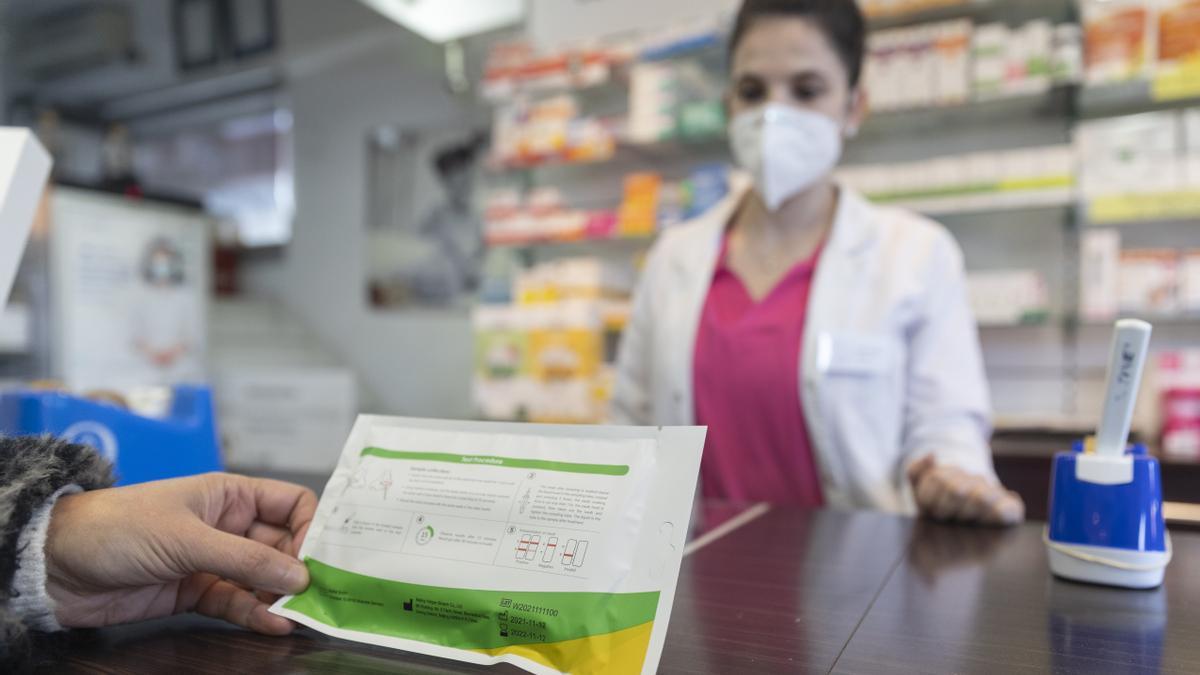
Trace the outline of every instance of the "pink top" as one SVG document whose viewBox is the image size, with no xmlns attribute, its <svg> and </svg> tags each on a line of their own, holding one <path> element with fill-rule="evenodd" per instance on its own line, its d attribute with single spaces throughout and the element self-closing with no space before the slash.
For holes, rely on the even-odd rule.
<svg viewBox="0 0 1200 675">
<path fill-rule="evenodd" d="M 728 236 L 726 237 L 702 313 L 694 353 L 693 372 L 697 423 L 709 426 L 701 470 L 704 497 L 813 507 L 823 505 L 823 495 L 800 400 L 800 357 L 809 291 L 820 248 L 810 259 L 800 262 L 763 298 L 756 303 L 736 274 L 727 265 Z"/>
</svg>

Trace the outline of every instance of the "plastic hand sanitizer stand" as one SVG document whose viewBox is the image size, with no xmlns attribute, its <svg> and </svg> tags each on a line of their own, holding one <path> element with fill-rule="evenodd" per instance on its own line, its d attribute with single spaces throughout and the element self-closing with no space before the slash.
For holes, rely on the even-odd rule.
<svg viewBox="0 0 1200 675">
<path fill-rule="evenodd" d="M 1050 518 L 1045 536 L 1051 570 L 1057 577 L 1121 587 L 1146 589 L 1160 586 L 1172 551 L 1163 515 L 1160 473 L 1158 461 L 1148 455 L 1144 446 L 1126 446 L 1151 330 L 1150 324 L 1136 320 L 1120 320 L 1115 327 L 1104 407 L 1094 446 L 1079 441 L 1073 452 L 1057 454 L 1054 461 L 1051 488 Z"/>
<path fill-rule="evenodd" d="M 1165 568 L 1171 557 L 1171 547 L 1163 516 L 1159 462 L 1146 454 L 1145 446 L 1133 445 L 1121 459 L 1131 468 L 1130 481 L 1114 484 L 1097 483 L 1088 479 L 1086 465 L 1094 455 L 1085 454 L 1082 442 L 1077 442 L 1074 451 L 1058 453 L 1053 464 L 1050 515 L 1047 533 L 1047 542 L 1051 571 L 1059 577 L 1094 583 L 1133 588 L 1154 588 L 1162 583 Z"/>
</svg>

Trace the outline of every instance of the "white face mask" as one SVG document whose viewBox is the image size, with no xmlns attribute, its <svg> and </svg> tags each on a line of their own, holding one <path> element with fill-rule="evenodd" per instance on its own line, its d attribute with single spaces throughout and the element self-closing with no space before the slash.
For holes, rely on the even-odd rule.
<svg viewBox="0 0 1200 675">
<path fill-rule="evenodd" d="M 164 283 L 172 281 L 174 276 L 174 271 L 172 261 L 166 258 L 156 258 L 151 261 L 149 273 L 150 278 L 157 283 Z"/>
<path fill-rule="evenodd" d="M 824 115 L 778 103 L 770 103 L 740 113 L 733 118 L 730 128 L 730 141 L 733 154 L 739 164 L 752 174 L 755 186 L 769 210 L 775 211 L 792 196 L 810 187 L 832 170 L 839 160 L 842 149 L 841 131 L 835 121 Z"/>
</svg>

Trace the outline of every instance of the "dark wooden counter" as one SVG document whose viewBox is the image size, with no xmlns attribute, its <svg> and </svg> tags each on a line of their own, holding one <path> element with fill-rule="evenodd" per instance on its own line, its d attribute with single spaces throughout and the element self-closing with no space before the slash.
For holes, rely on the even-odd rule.
<svg viewBox="0 0 1200 675">
<path fill-rule="evenodd" d="M 956 529 L 921 523 L 914 529 L 912 543 L 838 661 L 835 673 L 920 673 L 935 672 L 976 673 L 1054 672 L 1059 673 L 1200 673 L 1200 577 L 1195 572 L 1200 556 L 1200 536 L 1190 532 L 1173 532 L 1175 555 L 1163 587 L 1149 591 L 1120 590 L 1058 580 L 1049 576 L 1041 525 L 1028 525 L 1010 532 Z"/>
<path fill-rule="evenodd" d="M 668 673 L 700 672 L 727 673 L 828 672 L 893 567 L 899 553 L 905 549 L 912 523 L 908 520 L 876 515 L 773 510 L 684 559 L 660 671 Z"/>
<path fill-rule="evenodd" d="M 1006 531 L 950 527 L 878 514 L 774 509 L 685 557 L 661 672 L 756 673 L 799 672 L 878 673 L 917 672 L 993 673 L 1004 672 L 1200 672 L 1200 575 L 1193 570 L 1200 557 L 1200 534 L 1175 532 L 1175 556 L 1164 587 L 1153 591 L 1119 591 L 1051 579 L 1038 523 Z M 180 618 L 77 635 L 57 652 L 41 651 L 45 672 L 383 673 L 518 672 L 507 666 L 485 669 L 337 640 L 304 629 L 287 638 L 265 638 L 196 617 Z"/>
</svg>

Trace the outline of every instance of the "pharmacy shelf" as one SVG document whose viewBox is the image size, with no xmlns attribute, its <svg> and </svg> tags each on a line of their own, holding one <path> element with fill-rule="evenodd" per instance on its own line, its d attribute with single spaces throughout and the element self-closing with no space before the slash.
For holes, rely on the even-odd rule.
<svg viewBox="0 0 1200 675">
<path fill-rule="evenodd" d="M 1044 203 L 1033 202 L 1027 203 L 1019 203 L 983 209 L 970 209 L 948 210 L 940 212 L 921 212 L 926 216 L 942 221 L 945 225 L 954 227 L 969 226 L 977 224 L 988 227 L 996 226 L 995 216 L 1003 216 L 1008 219 L 1008 223 L 1014 226 L 1030 224 L 1039 227 L 1046 227 L 1047 222 L 1053 222 L 1057 228 L 1069 214 L 1074 205 L 1066 200 L 1054 199 Z"/>
<path fill-rule="evenodd" d="M 990 365 L 985 362 L 985 368 L 988 378 L 998 380 L 1023 381 L 1033 381 L 1042 380 L 1048 377 L 1061 376 L 1073 371 L 1069 365 L 1036 364 L 1023 366 L 1019 366 L 1011 364 L 1003 365 Z M 1082 375 L 1096 377 L 1103 377 L 1105 373 L 1103 366 L 1095 369 L 1089 368 L 1075 370 Z"/>
<path fill-rule="evenodd" d="M 548 84 L 526 81 L 519 81 L 511 85 L 511 91 L 500 93 L 485 93 L 482 97 L 484 101 L 492 105 L 505 105 L 521 100 L 538 100 L 560 95 L 571 95 L 579 98 L 583 108 L 590 109 L 589 103 L 599 99 L 607 100 L 615 97 L 626 98 L 628 94 L 631 68 L 640 63 L 646 63 L 688 60 L 696 62 L 708 72 L 724 75 L 726 71 L 726 35 L 714 32 L 692 36 L 669 44 L 646 46 L 626 60 L 615 60 L 608 64 L 605 78 L 591 82 L 580 82 L 577 77 L 560 84 Z"/>
<path fill-rule="evenodd" d="M 998 124 L 1004 124 L 1042 118 L 1065 118 L 1070 114 L 1076 97 L 1077 85 L 1059 84 L 1041 92 L 980 100 L 951 106 L 919 108 L 874 113 L 870 116 L 853 142 L 857 144 L 891 140 L 900 135 L 925 135 L 942 133 L 949 129 L 967 128 L 985 128 Z"/>
<path fill-rule="evenodd" d="M 727 68 L 727 33 L 723 31 L 698 34 L 669 44 L 644 46 L 633 63 L 659 62 L 685 59 L 695 61 L 711 72 L 725 73 Z"/>
<path fill-rule="evenodd" d="M 1166 218 L 1125 219 L 1105 222 L 1084 222 L 1083 227 L 1087 229 L 1117 228 L 1124 234 L 1130 236 L 1137 234 L 1147 234 L 1153 231 L 1169 232 L 1173 235 L 1184 233 L 1188 235 L 1195 234 L 1200 235 L 1200 214 L 1189 217 Z M 1188 247 L 1200 247 L 1200 241 L 1189 242 Z M 1164 235 L 1149 237 L 1156 240 Z M 1165 245 L 1173 245 L 1172 242 L 1164 242 Z"/>
<path fill-rule="evenodd" d="M 963 0 L 959 2 L 948 2 L 943 6 L 914 11 L 891 12 L 868 15 L 867 19 L 869 27 L 873 31 L 914 25 L 960 18 L 970 18 L 982 12 L 990 10 L 998 4 L 997 0 Z"/>
<path fill-rule="evenodd" d="M 1042 226 L 1046 219 L 1034 216 L 1049 216 L 1060 221 L 1073 204 L 1069 199 L 1057 198 L 1004 203 L 992 202 L 987 204 L 965 205 L 959 209 L 925 210 L 921 211 L 925 216 L 945 220 L 947 225 L 952 226 L 969 223 L 972 217 L 1002 215 L 1012 217 L 1013 224 L 1036 223 Z M 569 250 L 587 251 L 596 249 L 637 250 L 649 247 L 656 240 L 657 236 L 610 236 L 606 237 L 586 237 L 571 239 L 544 239 L 501 241 L 489 243 L 487 248 L 495 250 L 538 250 L 559 252 Z M 1045 325 L 1049 320 L 1043 319 L 1038 321 L 1013 324 L 998 324 L 998 326 L 1021 325 Z M 905 207 L 899 203 L 881 205 Z M 994 225 L 994 221 L 988 221 L 989 226 Z"/>
<path fill-rule="evenodd" d="M 497 106 L 506 105 L 521 101 L 535 101 L 562 95 L 570 95 L 578 97 L 585 101 L 594 98 L 605 98 L 626 93 L 629 85 L 628 78 L 628 64 L 611 64 L 604 79 L 591 82 L 556 84 L 551 85 L 521 82 L 512 85 L 512 90 L 504 93 L 491 93 L 483 94 L 482 98 L 486 103 Z"/>
<path fill-rule="evenodd" d="M 1079 87 L 1076 102 L 1076 112 L 1081 119 L 1090 119 L 1125 115 L 1158 110 L 1167 110 L 1200 105 L 1200 96 L 1180 98 L 1162 99 L 1155 98 L 1153 84 L 1148 80 L 1139 79 L 1121 83 Z"/>
<path fill-rule="evenodd" d="M 638 142 L 626 141 L 618 143 L 617 154 L 631 159 L 666 160 L 686 159 L 703 155 L 723 154 L 729 155 L 728 137 L 723 133 L 707 137 L 667 140 L 652 142 Z"/>
<path fill-rule="evenodd" d="M 1085 204 L 1086 223 L 1093 226 L 1101 226 L 1125 224 L 1184 224 L 1195 227 L 1195 221 L 1200 219 L 1200 190 L 1183 190 L 1156 194 L 1115 195 L 1090 199 Z"/>
<path fill-rule="evenodd" d="M 534 250 L 560 252 L 593 252 L 598 249 L 621 251 L 635 251 L 647 248 L 656 240 L 656 236 L 634 236 L 632 237 L 596 237 L 567 240 L 541 240 L 498 242 L 489 245 L 488 249 L 499 250 Z"/>
<path fill-rule="evenodd" d="M 1054 434 L 1070 434 L 1089 433 L 1095 428 L 1096 420 L 1079 416 L 1057 415 L 1002 415 L 996 417 L 993 422 L 995 430 L 1004 432 L 1023 431 L 1037 431 Z M 1065 451 L 1070 448 L 1060 448 Z"/>
<path fill-rule="evenodd" d="M 1125 318 L 1134 318 L 1146 321 L 1154 325 L 1177 326 L 1192 326 L 1200 324 L 1200 313 L 1146 313 L 1128 314 L 1124 313 L 1107 320 L 1093 319 L 1081 320 L 1081 326 L 1092 329 L 1110 329 L 1115 321 Z"/>
<path fill-rule="evenodd" d="M 1055 21 L 1066 21 L 1074 16 L 1074 0 L 964 0 L 960 2 L 948 2 L 943 6 L 922 10 L 868 17 L 868 23 L 871 30 L 894 28 L 955 19 L 970 19 L 977 23 L 997 21 L 1012 25 L 1039 18 L 1050 18 Z"/>
<path fill-rule="evenodd" d="M 994 192 L 915 200 L 898 200 L 876 201 L 878 205 L 902 208 L 915 211 L 934 219 L 963 217 L 975 215 L 1012 214 L 1052 210 L 1065 214 L 1073 203 L 1071 189 L 1052 190 L 1041 193 L 1016 193 Z"/>
<path fill-rule="evenodd" d="M 552 169 L 586 167 L 611 163 L 616 159 L 617 153 L 609 156 L 585 159 L 584 160 L 550 159 L 531 161 L 516 161 L 490 162 L 485 166 L 489 172 L 498 174 L 509 173 L 528 172 L 540 169 Z"/>
<path fill-rule="evenodd" d="M 715 155 L 727 160 L 728 146 L 725 134 L 704 138 L 667 140 L 652 142 L 619 141 L 612 156 L 582 161 L 570 161 L 553 159 L 545 161 L 496 163 L 488 165 L 488 170 L 496 174 L 515 173 L 526 173 L 544 169 L 561 169 L 590 168 L 613 165 L 638 165 L 648 161 L 669 161 L 696 158 L 712 159 Z"/>
<path fill-rule="evenodd" d="M 1001 330 L 1042 328 L 1053 325 L 1057 325 L 1062 319 L 1048 311 L 1028 315 L 1013 321 L 1002 321 L 986 320 L 977 322 L 977 327 L 981 330 Z"/>
</svg>

